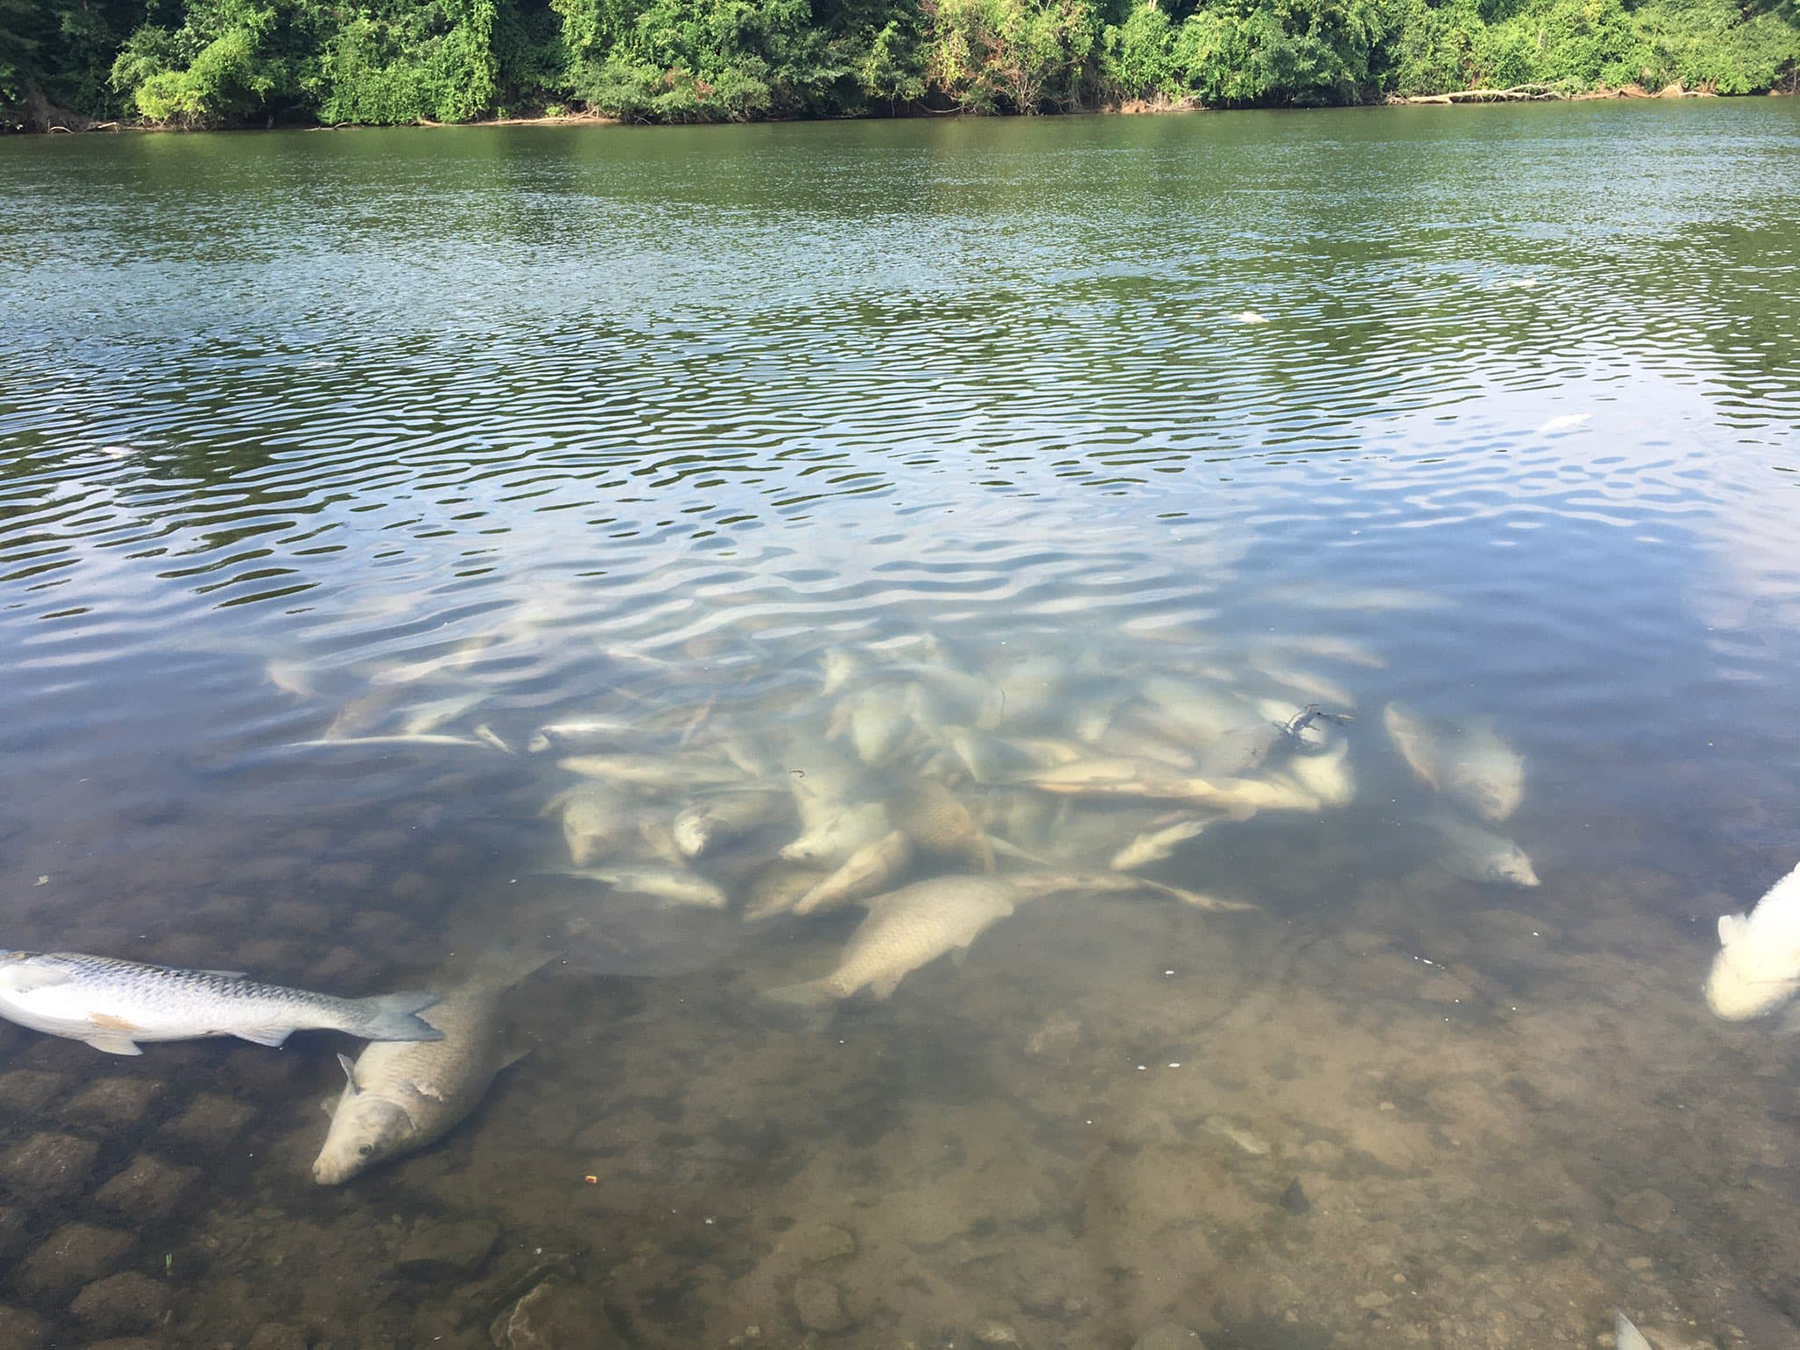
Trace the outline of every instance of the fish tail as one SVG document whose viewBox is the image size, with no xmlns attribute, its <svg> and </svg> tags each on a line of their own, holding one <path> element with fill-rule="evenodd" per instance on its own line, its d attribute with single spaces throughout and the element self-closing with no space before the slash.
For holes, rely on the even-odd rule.
<svg viewBox="0 0 1800 1350">
<path fill-rule="evenodd" d="M 839 997 L 834 981 L 829 977 L 764 990 L 761 996 L 771 1001 L 794 1006 L 816 1008 L 827 1006 Z"/>
<path fill-rule="evenodd" d="M 368 1040 L 379 1041 L 425 1041 L 442 1039 L 442 1032 L 417 1014 L 437 1003 L 441 995 L 429 992 L 407 991 L 351 1001 L 356 1016 L 354 1023 L 345 1029 Z"/>
</svg>

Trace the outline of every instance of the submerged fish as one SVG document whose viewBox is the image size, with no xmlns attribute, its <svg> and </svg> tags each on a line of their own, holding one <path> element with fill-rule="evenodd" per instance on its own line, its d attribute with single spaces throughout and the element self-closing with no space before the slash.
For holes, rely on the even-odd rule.
<svg viewBox="0 0 1800 1350">
<path fill-rule="evenodd" d="M 1509 819 L 1522 800 L 1524 760 L 1490 728 L 1480 724 L 1458 734 L 1433 725 L 1402 704 L 1390 702 L 1383 714 L 1384 725 L 1407 764 L 1421 781 L 1463 803 L 1492 824 Z"/>
<path fill-rule="evenodd" d="M 95 1049 L 118 1055 L 140 1055 L 139 1043 L 233 1035 L 262 1045 L 279 1046 L 297 1030 L 333 1029 L 371 1040 L 432 1040 L 440 1034 L 415 1014 L 437 1002 L 434 993 L 406 992 L 368 998 L 349 999 L 259 983 L 237 972 L 180 969 L 84 954 L 0 951 L 0 1016 L 32 1029 L 88 1043 Z"/>
<path fill-rule="evenodd" d="M 616 753 L 573 756 L 558 761 L 558 768 L 581 776 L 618 784 L 639 786 L 659 790 L 722 784 L 742 779 L 741 772 L 731 762 L 692 755 L 673 755 Z"/>
<path fill-rule="evenodd" d="M 792 908 L 796 915 L 825 912 L 890 891 L 910 870 L 917 851 L 905 831 L 896 830 L 858 849 L 838 868 L 801 897 Z"/>
<path fill-rule="evenodd" d="M 791 912 L 798 901 L 830 874 L 821 869 L 800 866 L 777 860 L 766 865 L 754 874 L 745 886 L 745 905 L 742 917 L 747 922 L 754 922 Z"/>
<path fill-rule="evenodd" d="M 433 732 L 485 701 L 488 696 L 480 691 L 421 703 L 407 710 L 401 717 L 400 731 L 408 735 L 418 735 Z"/>
<path fill-rule="evenodd" d="M 598 783 L 582 783 L 554 798 L 548 809 L 559 809 L 562 829 L 572 864 L 577 867 L 586 867 L 604 847 L 614 844 L 635 831 L 636 825 L 626 798 L 620 792 Z"/>
<path fill-rule="evenodd" d="M 866 803 L 841 812 L 817 827 L 809 829 L 779 851 L 779 856 L 786 861 L 816 864 L 836 868 L 858 849 L 886 834 L 892 828 L 887 807 L 880 803 Z"/>
<path fill-rule="evenodd" d="M 310 739 L 288 743 L 287 748 L 406 746 L 470 746 L 484 748 L 493 748 L 490 741 L 472 736 L 468 737 L 434 733 L 353 736 Z"/>
<path fill-rule="evenodd" d="M 384 1043 L 368 1046 L 355 1062 L 339 1054 L 348 1082 L 333 1110 L 329 1131 L 312 1170 L 316 1182 L 335 1186 L 387 1161 L 429 1146 L 461 1122 L 483 1098 L 497 1073 L 521 1057 L 505 1050 L 498 1007 L 507 983 L 485 983 L 452 990 L 432 1006 L 430 1022 L 442 1034 L 439 1040 L 419 1043 Z"/>
<path fill-rule="evenodd" d="M 551 749 L 588 750 L 616 747 L 642 735 L 642 728 L 621 719 L 592 718 L 545 724 L 540 727 L 527 744 L 529 753 L 540 753 Z"/>
<path fill-rule="evenodd" d="M 637 866 L 611 867 L 557 870 L 550 874 L 572 876 L 605 884 L 615 891 L 652 897 L 666 904 L 721 909 L 727 906 L 728 898 L 718 886 L 699 874 L 680 867 L 645 864 Z"/>
<path fill-rule="evenodd" d="M 994 870 L 994 851 L 992 845 L 959 799 L 939 782 L 919 778 L 898 794 L 889 807 L 894 824 L 924 853 L 961 862 L 979 871 L 988 872 Z"/>
<path fill-rule="evenodd" d="M 302 663 L 288 660 L 270 659 L 265 666 L 265 673 L 268 680 L 283 692 L 299 698 L 313 698 L 317 692 L 312 670 Z"/>
<path fill-rule="evenodd" d="M 825 653 L 823 660 L 823 679 L 820 692 L 824 696 L 828 697 L 844 689 L 868 667 L 868 658 L 861 652 L 846 648 L 833 648 Z"/>
<path fill-rule="evenodd" d="M 1800 987 L 1800 865 L 1764 894 L 1750 914 L 1722 915 L 1717 923 L 1721 949 L 1714 960 L 1704 988 L 1708 1004 L 1716 1015 L 1727 1020 L 1742 1020 L 1772 1012 L 1791 999 Z"/>
<path fill-rule="evenodd" d="M 1429 818 L 1428 824 L 1441 837 L 1444 847 L 1439 860 L 1448 871 L 1467 880 L 1496 883 L 1531 888 L 1541 884 L 1528 855 L 1513 840 L 1476 825 L 1447 816 Z"/>
<path fill-rule="evenodd" d="M 1146 831 L 1138 835 L 1112 858 L 1109 865 L 1115 870 L 1130 871 L 1170 857 L 1179 845 L 1197 837 L 1222 817 L 1207 817 L 1185 819 L 1159 829 Z"/>
<path fill-rule="evenodd" d="M 1653 1350 L 1647 1339 L 1621 1311 L 1616 1311 L 1615 1316 L 1615 1324 L 1614 1333 L 1616 1350 Z"/>
<path fill-rule="evenodd" d="M 689 806 L 677 815 L 672 826 L 674 846 L 684 858 L 697 858 L 727 843 L 779 822 L 791 814 L 791 804 L 786 795 L 776 792 L 741 792 L 718 796 Z"/>
<path fill-rule="evenodd" d="M 986 929 L 1013 912 L 1018 893 L 1008 882 L 989 877 L 937 877 L 914 883 L 885 897 L 856 930 L 845 947 L 835 971 L 822 978 L 769 991 L 769 997 L 785 1002 L 814 1005 L 847 998 L 868 986 L 878 1000 L 887 998 L 908 974 L 953 951 L 966 950 Z"/>
</svg>

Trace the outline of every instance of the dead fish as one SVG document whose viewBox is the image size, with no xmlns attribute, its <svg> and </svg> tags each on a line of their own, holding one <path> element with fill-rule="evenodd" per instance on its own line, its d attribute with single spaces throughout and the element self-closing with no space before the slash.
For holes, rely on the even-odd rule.
<svg viewBox="0 0 1800 1350">
<path fill-rule="evenodd" d="M 611 749 L 643 736 L 643 728 L 620 719 L 602 718 L 589 718 L 543 724 L 527 743 L 529 753 L 541 753 L 550 749 L 571 750 Z"/>
<path fill-rule="evenodd" d="M 1449 816 L 1428 817 L 1427 823 L 1440 837 L 1444 848 L 1439 860 L 1450 873 L 1468 880 L 1532 888 L 1541 884 L 1527 854 L 1512 840 L 1483 828 Z"/>
<path fill-rule="evenodd" d="M 572 865 L 585 868 L 607 845 L 613 845 L 636 829 L 636 820 L 627 800 L 622 794 L 601 784 L 590 783 L 579 785 L 554 798 L 549 809 L 558 809 L 562 829 Z"/>
<path fill-rule="evenodd" d="M 430 701 L 415 705 L 403 713 L 400 723 L 400 732 L 409 735 L 427 734 L 435 731 L 486 701 L 489 696 L 481 691 Z"/>
<path fill-rule="evenodd" d="M 676 816 L 672 829 L 674 845 L 682 856 L 693 859 L 785 819 L 791 814 L 792 804 L 784 793 L 753 791 L 721 795 L 690 805 Z"/>
<path fill-rule="evenodd" d="M 1282 687 L 1296 692 L 1304 697 L 1346 708 L 1355 708 L 1355 700 L 1349 691 L 1336 682 L 1316 673 L 1274 665 L 1258 666 L 1258 673 Z"/>
<path fill-rule="evenodd" d="M 877 686 L 857 695 L 841 708 L 839 720 L 864 765 L 879 766 L 887 763 L 900 748 L 912 726 L 903 694 L 890 686 Z"/>
<path fill-rule="evenodd" d="M 476 739 L 506 754 L 513 754 L 511 747 L 486 724 L 479 724 L 472 728 L 471 733 Z"/>
<path fill-rule="evenodd" d="M 1154 674 L 1138 680 L 1138 691 L 1145 700 L 1184 725 L 1193 737 L 1208 742 L 1245 723 L 1250 709 L 1240 694 L 1216 683 L 1203 683 Z"/>
<path fill-rule="evenodd" d="M 1239 776 L 1259 768 L 1277 746 L 1283 744 L 1286 738 L 1284 727 L 1271 721 L 1259 721 L 1227 732 L 1201 750 L 1195 766 L 1202 777 Z"/>
<path fill-rule="evenodd" d="M 1384 724 L 1405 761 L 1422 782 L 1463 803 L 1490 823 L 1500 823 L 1511 816 L 1522 800 L 1524 761 L 1491 728 L 1481 724 L 1457 734 L 1432 724 L 1402 704 L 1390 703 L 1384 711 Z"/>
<path fill-rule="evenodd" d="M 892 826 L 887 808 L 882 803 L 865 803 L 847 809 L 815 829 L 806 830 L 802 835 L 780 850 L 779 855 L 784 860 L 836 868 L 858 849 L 887 833 Z"/>
<path fill-rule="evenodd" d="M 388 686 L 415 682 L 436 675 L 464 669 L 475 662 L 491 642 L 486 638 L 477 638 L 464 642 L 445 655 L 420 660 L 415 662 L 391 664 L 375 671 L 368 677 L 371 686 Z"/>
<path fill-rule="evenodd" d="M 840 747 L 819 742 L 803 742 L 790 748 L 784 760 L 788 785 L 804 832 L 819 829 L 833 821 L 858 799 L 867 769 Z"/>
<path fill-rule="evenodd" d="M 989 927 L 1013 912 L 1018 893 L 1007 881 L 988 877 L 939 877 L 917 882 L 885 897 L 854 932 L 831 975 L 769 991 L 768 996 L 782 1002 L 816 1005 L 847 998 L 867 986 L 878 1000 L 888 998 L 908 974 L 951 952 L 966 950 Z"/>
<path fill-rule="evenodd" d="M 1348 762 L 1349 742 L 1340 739 L 1333 748 L 1322 752 L 1295 756 L 1287 764 L 1288 775 L 1302 792 L 1312 795 L 1325 806 L 1336 807 L 1345 805 L 1354 799 L 1356 787 Z"/>
<path fill-rule="evenodd" d="M 1616 1311 L 1615 1316 L 1615 1350 L 1653 1350 L 1647 1339 L 1621 1311 Z"/>
<path fill-rule="evenodd" d="M 450 746 L 470 746 L 488 749 L 493 748 L 488 742 L 478 738 L 432 733 L 418 734 L 396 734 L 310 739 L 289 743 L 287 748 L 353 747 Z"/>
<path fill-rule="evenodd" d="M 894 888 L 911 869 L 916 853 L 913 843 L 902 830 L 893 830 L 881 838 L 858 849 L 838 868 L 796 902 L 792 911 L 798 915 L 827 912 L 861 900 L 880 895 Z"/>
<path fill-rule="evenodd" d="M 698 756 L 615 753 L 576 756 L 558 760 L 558 767 L 568 772 L 617 784 L 629 784 L 662 791 L 723 784 L 741 780 L 740 771 L 729 762 Z"/>
<path fill-rule="evenodd" d="M 1218 898 L 1145 878 L 1112 873 L 1066 872 L 1013 873 L 1006 878 L 1019 890 L 1021 899 L 1038 898 L 1075 891 L 1118 894 L 1128 894 L 1148 892 L 1177 899 L 1191 907 L 1214 912 L 1240 912 L 1255 909 L 1250 903 Z"/>
<path fill-rule="evenodd" d="M 961 801 L 939 782 L 919 778 L 892 800 L 889 808 L 892 821 L 922 853 L 961 862 L 977 871 L 990 872 L 994 869 L 994 852 L 990 842 Z"/>
<path fill-rule="evenodd" d="M 831 875 L 823 869 L 798 866 L 777 860 L 760 869 L 747 884 L 743 917 L 746 922 L 754 922 L 792 911 L 798 900 Z"/>
<path fill-rule="evenodd" d="M 577 877 L 602 883 L 619 892 L 648 896 L 666 904 L 723 910 L 729 904 L 725 893 L 708 879 L 682 867 L 647 865 L 555 870 L 551 874 Z"/>
<path fill-rule="evenodd" d="M 820 692 L 824 696 L 829 697 L 841 691 L 861 676 L 869 667 L 869 660 L 863 653 L 847 648 L 833 648 L 825 653 L 823 660 L 824 674 Z"/>
<path fill-rule="evenodd" d="M 1141 833 L 1111 858 L 1110 866 L 1115 870 L 1128 871 L 1166 859 L 1182 844 L 1195 838 L 1223 817 L 1210 816 L 1185 819 L 1161 828 Z"/>
<path fill-rule="evenodd" d="M 1728 1020 L 1741 1020 L 1773 1012 L 1800 990 L 1800 867 L 1796 867 L 1764 895 L 1750 913 L 1720 916 L 1717 928 L 1721 949 L 1715 957 L 1705 987 L 1707 1002 L 1715 1015 Z"/>
<path fill-rule="evenodd" d="M 1070 672 L 1065 664 L 1053 657 L 1035 656 L 1014 662 L 995 675 L 992 681 L 999 703 L 998 715 L 1001 722 L 1016 724 L 1042 720 L 1055 711 L 1061 693 L 1067 684 Z"/>
<path fill-rule="evenodd" d="M 442 1036 L 431 1042 L 380 1042 L 369 1045 L 355 1061 L 339 1054 L 348 1081 L 332 1112 L 330 1129 L 312 1169 L 316 1183 L 337 1186 L 383 1163 L 429 1146 L 452 1130 L 481 1102 L 496 1075 L 523 1056 L 505 1047 L 499 1010 L 500 997 L 512 980 L 470 984 L 448 992 L 430 1008 L 430 1023 Z"/>
</svg>

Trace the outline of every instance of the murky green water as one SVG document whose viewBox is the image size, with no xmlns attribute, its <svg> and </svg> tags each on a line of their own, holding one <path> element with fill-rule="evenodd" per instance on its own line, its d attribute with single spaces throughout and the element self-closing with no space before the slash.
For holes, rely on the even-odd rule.
<svg viewBox="0 0 1800 1350">
<path fill-rule="evenodd" d="M 333 1189 L 312 1180 L 349 1037 L 167 1043 L 125 1059 L 0 1023 L 0 1342 L 26 1348 L 138 1336 L 154 1346 L 1133 1347 L 1259 1350 L 1600 1346 L 1622 1306 L 1661 1350 L 1800 1345 L 1800 1069 L 1775 1022 L 1722 1023 L 1701 998 L 1719 914 L 1746 908 L 1799 859 L 1800 111 L 1791 99 L 1723 103 L 642 131 L 586 128 L 0 140 L 0 943 L 211 968 L 348 995 L 442 983 L 480 965 L 552 956 L 507 1002 L 507 1046 L 529 1052 L 444 1141 Z M 929 910 L 925 944 L 843 1001 L 771 998 L 856 953 L 864 910 L 780 913 L 781 849 L 813 826 L 829 866 L 898 832 L 877 889 L 999 867 L 990 909 Z M 1488 728 L 1524 761 L 1522 802 L 1485 823 L 1444 772 L 1411 770 L 1383 721 L 1395 701 L 1458 737 Z M 758 827 L 687 862 L 678 813 L 745 794 Z M 1475 825 L 1518 846 L 1540 886 L 1469 879 Z M 1277 733 L 1309 703 L 1355 719 Z M 673 866 L 706 905 L 657 903 Z M 574 877 L 566 832 L 608 882 Z M 1255 907 L 1210 911 L 1165 888 Z"/>
</svg>

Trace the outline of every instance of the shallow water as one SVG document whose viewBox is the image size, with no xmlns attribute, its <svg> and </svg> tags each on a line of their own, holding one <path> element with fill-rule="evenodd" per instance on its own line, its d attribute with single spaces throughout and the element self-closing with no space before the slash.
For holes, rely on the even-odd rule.
<svg viewBox="0 0 1800 1350">
<path fill-rule="evenodd" d="M 334 1190 L 310 1179 L 347 1039 L 162 1044 L 125 1060 L 0 1024 L 0 1340 L 12 1347 L 143 1335 L 164 1346 L 490 1346 L 551 1315 L 587 1329 L 555 1344 L 1127 1347 L 1160 1325 L 1195 1331 L 1212 1350 L 1596 1345 L 1622 1306 L 1659 1348 L 1800 1345 L 1800 1076 L 1777 1028 L 1717 1022 L 1700 996 L 1719 913 L 1748 907 L 1799 855 L 1800 110 L 1791 99 L 1736 102 L 660 130 L 524 129 L 0 140 L 0 865 L 7 946 L 111 953 L 356 994 L 433 982 L 501 953 L 553 952 L 510 1003 L 519 1063 L 444 1143 Z M 924 771 L 1049 868 L 1094 871 L 1171 804 L 1077 800 L 969 780 L 949 728 L 1068 743 L 1119 708 L 1179 757 L 1204 739 L 1145 714 L 1157 678 L 1234 690 L 1258 725 L 1314 702 L 1345 714 L 1352 801 L 1216 823 L 1144 875 L 1257 908 L 1229 914 L 1083 884 L 1027 904 L 896 988 L 810 1015 L 764 995 L 831 970 L 860 915 L 744 920 L 749 877 L 795 830 L 776 826 L 701 864 L 731 908 L 666 908 L 573 877 L 549 800 L 578 780 L 527 745 L 545 722 L 614 717 L 663 765 L 738 753 L 784 789 L 843 754 L 847 696 L 912 701 L 887 757 L 848 793 L 880 802 Z M 1502 825 L 1543 881 L 1523 890 L 1454 877 L 1428 819 L 1449 805 L 1401 762 L 1380 715 L 1396 699 L 1455 727 L 1489 724 L 1526 758 L 1524 804 Z M 294 745 L 396 730 L 422 703 L 481 697 L 438 730 L 508 745 Z M 866 672 L 823 694 L 829 652 L 860 653 Z M 633 804 L 655 826 L 687 804 L 681 791 Z M 1312 755 L 1282 743 L 1267 773 Z"/>
</svg>

